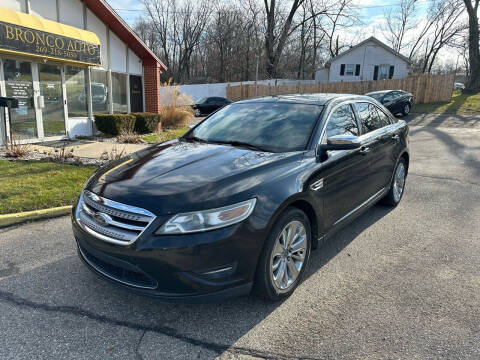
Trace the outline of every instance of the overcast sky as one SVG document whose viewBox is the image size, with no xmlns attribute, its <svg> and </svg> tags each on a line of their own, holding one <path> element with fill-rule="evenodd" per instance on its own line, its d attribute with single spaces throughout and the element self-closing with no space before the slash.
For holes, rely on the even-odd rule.
<svg viewBox="0 0 480 360">
<path fill-rule="evenodd" d="M 381 28 L 384 21 L 384 13 L 394 8 L 397 1 L 379 0 L 353 0 L 356 6 L 362 23 L 358 25 L 354 31 L 351 29 L 343 35 L 345 39 L 353 40 L 355 44 L 371 36 L 376 36 L 380 41 L 385 41 Z M 136 19 L 144 14 L 144 8 L 140 1 L 136 0 L 106 0 L 114 9 L 129 25 L 133 26 Z M 445 49 L 438 59 L 442 62 L 447 62 L 456 63 L 457 54 Z M 417 6 L 417 11 L 419 16 L 426 13 L 428 6 L 428 0 L 419 0 Z M 414 36 L 413 32 L 410 36 Z"/>
</svg>

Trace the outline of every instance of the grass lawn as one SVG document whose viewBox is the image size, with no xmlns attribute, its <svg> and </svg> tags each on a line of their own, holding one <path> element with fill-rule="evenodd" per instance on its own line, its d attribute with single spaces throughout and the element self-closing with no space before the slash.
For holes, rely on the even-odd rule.
<svg viewBox="0 0 480 360">
<path fill-rule="evenodd" d="M 46 162 L 8 161 L 0 160 L 0 214 L 13 213 L 23 211 L 35 210 L 68 205 L 72 205 L 74 201 L 79 194 L 84 183 L 97 167 L 91 166 L 77 166 Z"/>
<path fill-rule="evenodd" d="M 436 113 L 459 114 L 467 114 L 465 115 L 474 114 L 480 114 L 480 93 L 474 94 L 463 94 L 459 91 L 455 91 L 452 97 L 452 101 L 448 103 L 438 103 L 418 104 L 414 104 L 411 111 L 417 113 Z"/>
<path fill-rule="evenodd" d="M 141 140 L 152 143 L 158 143 L 168 141 L 179 137 L 186 133 L 189 129 L 189 126 L 179 128 L 175 129 L 169 129 L 156 134 L 150 135 L 141 136 Z"/>
</svg>

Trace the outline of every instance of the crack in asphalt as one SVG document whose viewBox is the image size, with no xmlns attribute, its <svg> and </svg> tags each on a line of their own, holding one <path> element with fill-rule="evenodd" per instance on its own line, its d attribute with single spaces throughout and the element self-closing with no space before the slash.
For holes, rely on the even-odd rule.
<svg viewBox="0 0 480 360">
<path fill-rule="evenodd" d="M 282 360 L 315 360 L 318 358 L 301 356 L 290 356 L 292 355 L 250 349 L 245 347 L 231 346 L 200 340 L 182 334 L 173 328 L 165 326 L 150 326 L 136 323 L 129 321 L 115 319 L 86 310 L 79 307 L 67 305 L 53 305 L 32 301 L 9 292 L 0 290 L 0 301 L 6 303 L 13 305 L 41 311 L 65 314 L 91 319 L 100 323 L 109 325 L 125 327 L 133 330 L 144 331 L 137 346 L 136 353 L 142 358 L 138 350 L 146 332 L 151 332 L 169 336 L 175 338 L 191 345 L 197 346 L 218 353 L 216 354 L 229 353 L 246 355 L 267 360 L 273 360 L 277 359 Z"/>
<path fill-rule="evenodd" d="M 462 180 L 456 178 L 446 177 L 445 177 L 430 175 L 421 174 L 410 172 L 409 171 L 408 175 L 421 177 L 426 178 L 441 180 L 445 180 L 459 182 L 463 184 L 467 184 L 475 186 L 480 186 L 480 183 L 476 183 Z"/>
<path fill-rule="evenodd" d="M 145 329 L 140 337 L 135 349 L 135 352 L 136 356 L 139 360 L 143 360 L 143 357 L 141 353 L 140 352 L 140 347 L 144 337 L 147 332 Z"/>
</svg>

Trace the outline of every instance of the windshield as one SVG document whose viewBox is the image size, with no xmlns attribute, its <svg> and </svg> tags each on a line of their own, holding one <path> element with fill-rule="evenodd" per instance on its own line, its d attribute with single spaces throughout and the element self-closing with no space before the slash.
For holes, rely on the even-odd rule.
<svg viewBox="0 0 480 360">
<path fill-rule="evenodd" d="M 105 88 L 103 86 L 97 85 L 93 85 L 93 83 L 91 87 L 92 91 L 92 94 L 95 96 L 101 95 L 104 96 L 105 94 Z"/>
<path fill-rule="evenodd" d="M 373 98 L 378 101 L 382 101 L 381 100 L 385 94 L 386 93 L 370 93 L 372 94 L 368 94 L 368 96 Z"/>
<path fill-rule="evenodd" d="M 199 104 L 203 104 L 202 103 L 206 102 L 207 98 L 205 97 L 203 98 L 202 98 L 196 102 Z"/>
<path fill-rule="evenodd" d="M 184 139 L 194 139 L 200 141 L 229 143 L 230 142 L 246 144 L 272 152 L 283 152 L 303 150 L 306 146 L 314 126 L 323 108 L 323 106 L 304 104 L 270 103 L 241 103 L 227 106 L 215 113 L 187 134 Z"/>
</svg>

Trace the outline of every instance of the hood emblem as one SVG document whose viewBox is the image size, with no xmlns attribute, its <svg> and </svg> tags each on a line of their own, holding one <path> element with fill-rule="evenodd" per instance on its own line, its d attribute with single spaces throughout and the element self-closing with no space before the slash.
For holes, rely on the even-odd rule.
<svg viewBox="0 0 480 360">
<path fill-rule="evenodd" d="M 93 215 L 93 218 L 97 224 L 104 227 L 108 225 L 110 221 L 110 217 L 104 213 L 98 212 Z"/>
</svg>

